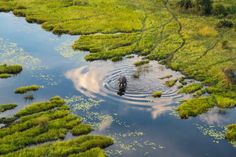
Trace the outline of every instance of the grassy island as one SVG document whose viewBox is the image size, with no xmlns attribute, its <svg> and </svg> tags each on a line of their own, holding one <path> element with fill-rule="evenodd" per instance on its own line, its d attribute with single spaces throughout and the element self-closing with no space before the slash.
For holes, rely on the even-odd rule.
<svg viewBox="0 0 236 157">
<path fill-rule="evenodd" d="M 27 157 L 34 156 L 38 157 L 45 156 L 56 156 L 60 157 L 67 156 L 77 156 L 86 157 L 86 155 L 100 156 L 106 156 L 102 148 L 105 148 L 112 144 L 113 144 L 113 140 L 108 137 L 96 135 L 88 135 L 92 130 L 91 126 L 81 122 L 81 118 L 71 113 L 69 107 L 65 104 L 64 100 L 59 97 L 52 97 L 49 101 L 43 102 L 39 102 L 31 104 L 22 109 L 16 113 L 14 117 L 11 118 L 11 123 L 9 120 L 7 127 L 1 128 L 0 131 L 0 155 L 7 157 L 22 156 Z M 75 136 L 79 136 L 72 139 L 64 141 L 63 140 L 68 132 L 70 132 Z"/>
<path fill-rule="evenodd" d="M 3 112 L 7 111 L 8 110 L 14 109 L 14 108 L 18 106 L 15 104 L 0 104 L 0 113 Z"/>
<path fill-rule="evenodd" d="M 225 134 L 226 139 L 234 145 L 236 146 L 236 124 L 232 124 L 230 125 L 229 125 L 225 128 L 227 128 L 226 131 L 226 136 Z"/>
<path fill-rule="evenodd" d="M 30 91 L 36 91 L 40 89 L 41 87 L 37 85 L 32 85 L 30 86 L 23 86 L 16 89 L 15 92 L 17 94 L 24 94 Z"/>
<path fill-rule="evenodd" d="M 152 93 L 152 96 L 155 98 L 160 98 L 162 96 L 162 92 L 160 91 L 156 91 Z"/>
<path fill-rule="evenodd" d="M 197 98 L 188 100 L 180 105 L 177 110 L 179 114 L 179 116 L 183 119 L 187 119 L 191 116 L 194 117 L 200 114 L 207 112 L 207 111 L 215 106 L 215 102 L 214 98 L 210 97 L 199 97 L 201 98 Z"/>
<path fill-rule="evenodd" d="M 12 65 L 2 64 L 4 65 L 0 65 L 0 78 L 6 79 L 7 78 L 11 77 L 13 75 L 20 73 L 23 69 L 21 65 Z"/>
<path fill-rule="evenodd" d="M 193 83 L 195 84 L 191 84 L 187 86 L 182 88 L 183 89 L 180 89 L 179 93 L 184 93 L 188 94 L 193 93 L 201 89 L 202 87 L 202 85 L 201 84 Z"/>
</svg>

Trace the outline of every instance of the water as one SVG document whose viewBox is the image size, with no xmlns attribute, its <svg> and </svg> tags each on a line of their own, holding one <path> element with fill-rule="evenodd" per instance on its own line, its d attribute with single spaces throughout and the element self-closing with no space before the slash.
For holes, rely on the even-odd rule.
<svg viewBox="0 0 236 157">
<path fill-rule="evenodd" d="M 66 99 L 74 112 L 79 115 L 85 117 L 85 121 L 94 124 L 97 129 L 93 134 L 105 134 L 111 136 L 116 140 L 114 145 L 108 148 L 107 151 L 110 156 L 133 156 L 140 157 L 147 156 L 154 157 L 158 156 L 167 157 L 171 156 L 180 157 L 223 157 L 221 156 L 233 157 L 236 152 L 235 148 L 223 139 L 223 126 L 232 123 L 236 123 L 236 109 L 222 111 L 215 108 L 208 113 L 202 115 L 197 118 L 192 118 L 188 120 L 182 120 L 177 117 L 174 111 L 180 100 L 188 98 L 188 95 L 181 95 L 177 94 L 177 90 L 178 84 L 171 88 L 165 87 L 164 82 L 169 79 L 159 79 L 165 76 L 174 75 L 171 79 L 183 77 L 180 73 L 166 68 L 156 62 L 151 62 L 151 64 L 138 69 L 132 64 L 140 58 L 125 59 L 123 62 L 114 63 L 107 61 L 86 62 L 83 58 L 88 52 L 73 51 L 70 47 L 79 36 L 74 36 L 64 35 L 59 37 L 41 29 L 39 25 L 26 23 L 24 18 L 16 17 L 9 13 L 0 13 L 0 61 L 6 63 L 18 63 L 24 65 L 24 70 L 21 74 L 6 80 L 0 80 L 0 97 L 1 103 L 16 103 L 19 105 L 16 109 L 0 115 L 1 117 L 11 115 L 30 102 L 25 101 L 23 96 L 14 94 L 15 88 L 25 85 L 38 84 L 45 87 L 34 94 L 34 101 L 46 100 L 55 95 L 58 95 Z M 122 75 L 126 75 L 128 82 L 127 93 L 121 97 L 117 95 L 117 78 Z M 157 99 L 151 98 L 151 93 L 158 90 L 163 91 L 163 96 Z M 136 73 L 140 73 L 139 79 L 133 77 Z M 70 134 L 67 138 L 71 138 Z"/>
</svg>

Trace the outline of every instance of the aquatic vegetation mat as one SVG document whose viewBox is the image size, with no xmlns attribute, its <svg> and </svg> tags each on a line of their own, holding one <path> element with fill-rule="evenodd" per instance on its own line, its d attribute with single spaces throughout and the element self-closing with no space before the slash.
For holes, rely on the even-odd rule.
<svg viewBox="0 0 236 157">
<path fill-rule="evenodd" d="M 21 65 L 12 65 L 2 64 L 4 65 L 0 65 L 0 72 L 1 78 L 8 78 L 12 76 L 10 75 L 15 75 L 21 72 L 23 69 Z"/>
<path fill-rule="evenodd" d="M 38 85 L 31 85 L 29 86 L 23 86 L 16 89 L 15 92 L 17 94 L 24 94 L 31 91 L 36 91 L 40 89 L 41 87 Z"/>
<path fill-rule="evenodd" d="M 69 107 L 65 103 L 63 99 L 59 97 L 54 97 L 47 101 L 43 102 L 39 102 L 28 105 L 24 108 L 17 112 L 12 119 L 12 121 L 8 123 L 6 127 L 0 129 L 0 154 L 3 156 L 26 156 L 24 157 L 31 156 L 63 156 L 78 155 L 83 156 L 87 154 L 93 154 L 98 156 L 100 154 L 104 155 L 102 148 L 105 148 L 113 144 L 113 140 L 108 137 L 96 135 L 88 135 L 92 130 L 92 126 L 82 123 L 81 118 L 71 113 Z M 70 131 L 74 136 L 79 136 L 69 140 L 63 141 L 63 140 Z"/>
<path fill-rule="evenodd" d="M 17 105 L 15 104 L 0 104 L 0 113 L 3 112 L 7 111 L 8 110 L 14 109 Z"/>
<path fill-rule="evenodd" d="M 204 113 L 208 111 L 210 109 L 214 107 L 216 103 L 214 99 L 215 98 L 209 97 L 201 97 L 199 98 L 195 98 L 188 100 L 187 101 L 182 103 L 177 109 L 178 112 L 180 117 L 183 119 L 186 119 L 190 117 L 191 116 L 195 117 L 196 116 L 202 113 Z"/>
<path fill-rule="evenodd" d="M 225 135 L 227 140 L 228 139 L 235 147 L 236 145 L 236 124 L 233 124 L 229 125 L 225 128 L 227 128 Z"/>
</svg>

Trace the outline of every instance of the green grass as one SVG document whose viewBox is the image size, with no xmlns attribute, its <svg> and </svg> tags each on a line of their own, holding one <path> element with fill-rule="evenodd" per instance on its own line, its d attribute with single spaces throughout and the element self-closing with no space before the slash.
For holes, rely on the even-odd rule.
<svg viewBox="0 0 236 157">
<path fill-rule="evenodd" d="M 162 96 L 162 92 L 160 91 L 156 91 L 152 93 L 152 96 L 155 98 L 160 98 Z"/>
<path fill-rule="evenodd" d="M 167 87 L 173 87 L 176 83 L 178 80 L 177 79 L 173 79 L 173 80 L 166 81 L 165 84 Z"/>
<path fill-rule="evenodd" d="M 180 118 L 184 119 L 188 119 L 190 116 L 194 117 L 200 114 L 207 112 L 207 111 L 215 106 L 215 100 L 211 97 L 199 97 L 201 98 L 196 98 L 188 100 L 187 101 L 182 103 L 178 108 L 177 111 L 180 117 Z"/>
<path fill-rule="evenodd" d="M 67 156 L 75 154 L 80 155 L 91 153 L 95 155 L 97 154 L 103 153 L 102 149 L 107 147 L 113 144 L 113 140 L 109 137 L 94 135 L 88 135 L 92 130 L 91 126 L 87 124 L 83 124 L 81 121 L 81 118 L 71 113 L 69 107 L 65 104 L 64 100 L 59 97 L 53 97 L 48 101 L 35 103 L 28 105 L 24 108 L 17 112 L 14 116 L 15 117 L 3 118 L 0 121 L 3 123 L 7 124 L 7 127 L 1 128 L 0 131 L 0 155 L 12 157 L 15 156 L 25 156 L 23 157 L 32 156 L 37 156 L 39 157 L 47 155 L 48 156 Z M 72 134 L 79 137 L 65 141 L 57 141 L 59 140 L 63 140 L 68 132 L 72 132 Z M 96 147 L 96 150 L 92 149 Z M 36 145 L 37 144 L 43 144 L 41 145 Z"/>
<path fill-rule="evenodd" d="M 187 86 L 182 88 L 182 89 L 179 90 L 179 93 L 184 93 L 188 94 L 193 93 L 201 89 L 202 87 L 202 85 L 197 83 L 193 83 L 195 84 L 191 84 Z"/>
<path fill-rule="evenodd" d="M 217 95 L 215 95 L 216 100 L 217 102 L 217 106 L 221 108 L 231 108 L 236 106 L 236 98 L 234 99 L 230 98 Z"/>
<path fill-rule="evenodd" d="M 16 89 L 15 92 L 17 94 L 24 94 L 30 91 L 36 91 L 40 89 L 41 87 L 37 85 L 32 85 L 30 86 L 23 86 Z"/>
<path fill-rule="evenodd" d="M 8 76 L 6 74 L 9 74 L 8 77 L 10 74 L 16 74 L 20 73 L 23 69 L 22 70 L 22 66 L 18 65 L 10 65 L 2 64 L 4 65 L 0 65 L 0 72 L 1 76 L 6 76 L 4 77 Z"/>
<path fill-rule="evenodd" d="M 231 143 L 235 144 L 236 142 L 236 124 L 233 124 L 229 125 L 225 128 L 227 128 L 226 131 L 225 135 L 226 139 L 230 141 Z"/>
<path fill-rule="evenodd" d="M 2 73 L 4 74 L 0 74 L 0 78 L 5 79 L 10 78 L 12 76 L 10 74 Z"/>
<path fill-rule="evenodd" d="M 0 104 L 0 113 L 3 112 L 7 111 L 8 110 L 14 109 L 14 108 L 18 106 L 15 104 Z"/>
</svg>

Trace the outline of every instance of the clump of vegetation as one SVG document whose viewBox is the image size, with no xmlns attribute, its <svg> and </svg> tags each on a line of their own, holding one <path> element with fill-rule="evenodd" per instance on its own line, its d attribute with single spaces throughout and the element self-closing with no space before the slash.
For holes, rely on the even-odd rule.
<svg viewBox="0 0 236 157">
<path fill-rule="evenodd" d="M 230 141 L 231 143 L 235 144 L 236 142 L 236 124 L 233 124 L 229 125 L 225 128 L 227 128 L 226 131 L 225 135 L 226 139 Z"/>
<path fill-rule="evenodd" d="M 12 76 L 10 74 L 2 73 L 4 74 L 0 74 L 0 78 L 5 79 L 10 78 Z"/>
<path fill-rule="evenodd" d="M 199 33 L 200 36 L 207 37 L 215 37 L 219 34 L 218 33 L 215 29 L 214 27 L 206 26 L 202 28 L 201 28 L 198 33 Z"/>
<path fill-rule="evenodd" d="M 208 111 L 209 109 L 214 107 L 215 103 L 214 99 L 211 97 L 199 97 L 201 98 L 196 98 L 188 100 L 180 105 L 177 110 L 179 115 L 182 119 L 187 119 L 191 116 L 195 117 L 196 116 L 203 113 Z"/>
<path fill-rule="evenodd" d="M 162 96 L 162 92 L 160 91 L 156 91 L 152 93 L 152 96 L 155 98 L 160 98 Z"/>
<path fill-rule="evenodd" d="M 17 94 L 24 94 L 30 91 L 36 91 L 40 89 L 41 87 L 37 85 L 32 85 L 30 86 L 23 86 L 16 89 L 15 92 Z"/>
<path fill-rule="evenodd" d="M 173 87 L 176 83 L 178 80 L 179 79 L 174 79 L 172 80 L 167 81 L 166 80 L 165 85 L 169 87 Z"/>
<path fill-rule="evenodd" d="M 15 116 L 13 117 L 1 119 L 0 121 L 8 124 L 8 126 L 0 129 L 0 154 L 6 156 L 50 156 L 68 156 L 74 154 L 79 155 L 86 151 L 90 152 L 94 152 L 94 148 L 98 149 L 102 152 L 102 148 L 105 148 L 113 144 L 113 140 L 111 138 L 102 136 L 94 135 L 85 135 L 92 131 L 91 125 L 83 124 L 81 122 L 81 118 L 71 113 L 69 107 L 66 105 L 64 100 L 59 97 L 54 97 L 49 100 L 50 101 L 34 103 L 29 105 L 17 112 Z M 57 141 L 59 140 L 63 140 L 68 132 L 72 132 L 74 136 L 75 135 L 84 135 L 79 137 L 65 141 Z M 37 144 L 41 144 L 43 145 L 31 146 Z"/>
<path fill-rule="evenodd" d="M 92 127 L 89 125 L 85 124 L 81 124 L 76 126 L 72 129 L 72 134 L 75 136 L 86 134 L 91 133 L 89 132 L 93 131 Z"/>
<path fill-rule="evenodd" d="M 0 113 L 3 112 L 7 111 L 8 110 L 14 109 L 14 108 L 18 106 L 15 104 L 0 104 Z"/>
<path fill-rule="evenodd" d="M 215 97 L 217 102 L 217 106 L 221 108 L 231 108 L 236 106 L 236 100 L 231 98 L 220 96 L 219 95 L 215 95 Z"/>
<path fill-rule="evenodd" d="M 117 62 L 122 60 L 124 58 L 117 56 L 115 58 L 114 56 L 111 60 L 114 62 Z"/>
<path fill-rule="evenodd" d="M 143 61 L 138 61 L 133 64 L 137 67 L 140 66 L 147 64 L 149 64 L 149 61 L 147 60 L 141 60 Z"/>
<path fill-rule="evenodd" d="M 179 93 L 184 93 L 188 94 L 193 93 L 201 89 L 202 87 L 202 85 L 198 83 L 194 83 L 189 85 L 185 87 L 184 87 L 181 89 L 180 89 Z"/>
<path fill-rule="evenodd" d="M 12 65 L 2 64 L 4 65 L 0 65 L 0 78 L 8 78 L 13 74 L 17 74 L 21 72 L 23 70 L 21 65 Z"/>
<path fill-rule="evenodd" d="M 194 5 L 192 1 L 193 0 L 179 0 L 181 1 L 177 2 L 177 5 L 181 8 L 186 10 L 190 9 L 194 7 Z"/>
<path fill-rule="evenodd" d="M 225 6 L 221 4 L 216 4 L 218 5 L 215 5 L 212 12 L 213 12 L 213 15 L 221 17 L 224 17 L 228 15 L 229 14 L 228 11 Z"/>
<path fill-rule="evenodd" d="M 203 95 L 208 91 L 205 89 L 201 89 L 197 91 L 193 94 L 194 97 L 198 97 Z"/>
<path fill-rule="evenodd" d="M 216 26 L 218 28 L 232 28 L 234 25 L 235 24 L 231 21 L 227 20 L 222 20 L 218 22 Z"/>
</svg>

